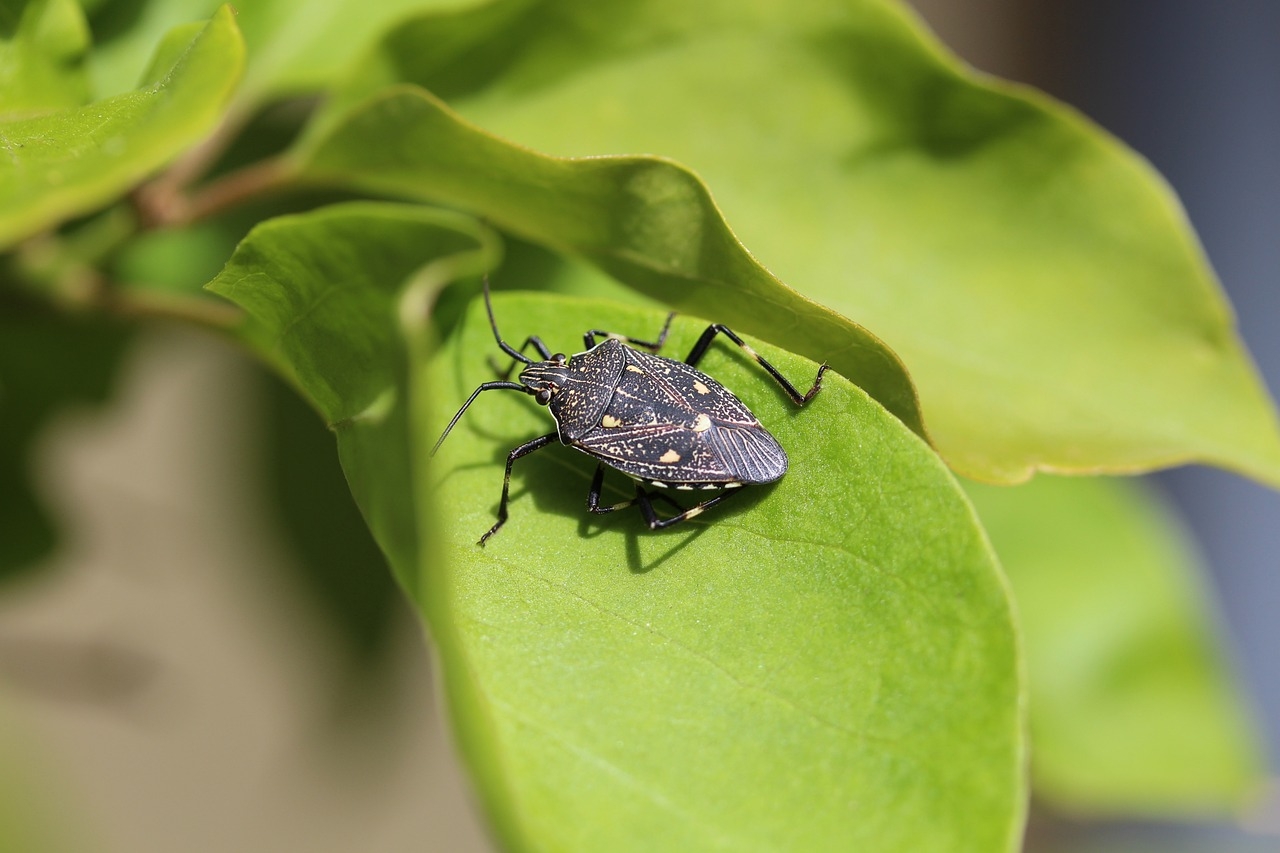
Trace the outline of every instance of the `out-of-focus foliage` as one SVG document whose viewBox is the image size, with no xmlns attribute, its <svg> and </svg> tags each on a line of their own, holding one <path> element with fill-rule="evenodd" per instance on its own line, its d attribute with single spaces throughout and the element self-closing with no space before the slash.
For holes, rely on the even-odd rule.
<svg viewBox="0 0 1280 853">
<path fill-rule="evenodd" d="M 1076 115 L 1038 94 L 975 76 L 951 59 L 896 1 L 675 3 L 670 0 L 521 0 L 369 3 L 272 0 L 235 10 L 199 0 L 25 0 L 0 11 L 0 374 L 0 573 L 33 566 L 55 538 L 29 477 L 38 429 L 64 407 L 105 399 L 129 330 L 116 321 L 194 323 L 255 354 L 288 385 L 265 467 L 326 619 L 345 626 L 356 661 L 374 661 L 401 590 L 437 640 L 454 723 L 497 836 L 512 849 L 1014 849 L 1028 798 L 1024 712 L 1030 690 L 1031 773 L 1041 802 L 1085 814 L 1181 814 L 1234 807 L 1254 777 L 1251 728 L 1225 672 L 1177 532 L 1141 497 L 1110 481 L 1036 482 L 1016 489 L 972 487 L 977 514 L 947 468 L 1008 484 L 1035 471 L 1130 472 L 1196 459 L 1280 483 L 1280 431 L 1223 300 L 1171 193 L 1140 159 Z M 511 522 L 483 551 L 473 541 L 491 524 L 507 451 L 553 426 L 518 395 L 484 395 L 431 463 L 433 440 L 498 352 L 475 292 L 478 275 L 493 270 L 498 316 L 513 343 L 537 333 L 568 353 L 589 327 L 645 336 L 678 308 L 668 351 L 681 356 L 707 322 L 728 322 L 798 385 L 828 361 L 827 387 L 797 412 L 741 352 L 716 345 L 702 365 L 751 406 L 791 455 L 789 475 L 667 532 L 649 533 L 632 512 L 593 518 L 582 505 L 593 461 L 556 446 L 516 465 Z M 353 535 L 348 487 L 370 535 Z M 610 476 L 610 502 L 632 493 Z"/>
</svg>

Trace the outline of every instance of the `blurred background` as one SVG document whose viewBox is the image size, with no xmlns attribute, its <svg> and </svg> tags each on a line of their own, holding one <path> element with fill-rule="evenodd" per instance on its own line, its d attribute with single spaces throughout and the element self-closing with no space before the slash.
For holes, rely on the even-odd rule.
<svg viewBox="0 0 1280 853">
<path fill-rule="evenodd" d="M 62 547 L 0 596 L 0 682 L 13 730 L 30 734 L 13 748 L 74 800 L 57 820 L 76 849 L 114 851 L 282 850 L 477 851 L 490 849 L 435 706 L 427 651 L 345 492 L 339 470 L 314 466 L 332 439 L 304 407 L 240 355 L 212 338 L 174 330 L 149 334 L 131 350 L 108 405 L 66 414 L 37 438 L 42 496 L 64 521 Z M 1280 387 L 1280 48 L 1280 2 L 1261 0 L 1042 3 L 1031 0 L 917 0 L 916 7 L 945 43 L 977 69 L 1037 86 L 1082 111 L 1150 159 L 1176 188 L 1239 315 L 1242 333 L 1274 394 Z M 1194 468 L 1153 477 L 1181 511 L 1206 559 L 1225 637 L 1269 741 L 1273 779 L 1280 752 L 1280 495 L 1222 471 Z M 1029 850 L 1280 850 L 1280 795 L 1274 787 L 1251 832 L 1228 826 L 1087 825 L 1035 815 Z"/>
</svg>

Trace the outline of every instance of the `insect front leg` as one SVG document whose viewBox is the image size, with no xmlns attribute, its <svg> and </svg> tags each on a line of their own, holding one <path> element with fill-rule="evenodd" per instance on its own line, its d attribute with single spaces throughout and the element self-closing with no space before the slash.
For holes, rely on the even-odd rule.
<svg viewBox="0 0 1280 853">
<path fill-rule="evenodd" d="M 667 337 L 672 321 L 676 314 L 673 312 L 668 315 L 659 335 L 656 341 L 643 341 L 638 339 L 609 332 L 605 330 L 593 329 L 584 334 L 584 342 L 587 349 L 593 348 L 597 343 L 596 338 L 611 338 L 636 347 L 646 349 L 656 354 L 662 347 Z"/>
<path fill-rule="evenodd" d="M 666 519 L 660 518 L 655 511 L 652 504 L 652 497 L 664 498 L 674 505 L 674 501 L 667 499 L 665 495 L 650 493 L 637 484 L 634 502 L 638 504 L 648 526 L 652 530 L 663 529 L 693 518 L 699 515 L 706 510 L 724 501 L 736 492 L 730 491 L 724 492 Z"/>
<path fill-rule="evenodd" d="M 531 345 L 535 348 L 544 360 L 548 360 L 552 357 L 549 349 L 537 335 L 530 335 L 517 351 L 522 354 Z M 517 361 L 513 361 L 504 369 L 499 369 L 491 356 L 489 360 L 490 365 L 502 380 L 506 380 L 510 375 Z"/>
<path fill-rule="evenodd" d="M 716 334 L 723 334 L 736 344 L 774 378 L 796 405 L 802 406 L 808 403 L 820 390 L 824 373 L 829 367 L 824 363 L 819 368 L 813 384 L 807 392 L 802 394 L 770 363 L 766 360 L 729 328 L 720 324 L 713 324 L 707 328 L 692 349 L 684 363 L 695 367 L 709 347 Z"/>
<path fill-rule="evenodd" d="M 477 544 L 481 546 L 502 527 L 508 517 L 509 485 L 514 461 L 546 446 L 558 439 L 558 433 L 553 432 L 534 439 L 512 450 L 508 455 L 506 463 L 502 492 L 498 512 L 498 520 L 479 540 Z"/>
</svg>

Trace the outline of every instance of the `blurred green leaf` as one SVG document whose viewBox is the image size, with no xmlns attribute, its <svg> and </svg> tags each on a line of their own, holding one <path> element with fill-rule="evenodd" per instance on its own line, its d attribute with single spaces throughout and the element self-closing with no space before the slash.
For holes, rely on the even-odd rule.
<svg viewBox="0 0 1280 853">
<path fill-rule="evenodd" d="M 1184 538 L 1169 513 L 1140 484 L 1116 480 L 1041 477 L 1013 489 L 969 484 L 968 489 L 1012 582 L 1025 635 L 1031 692 L 1032 771 L 1037 797 L 1070 812 L 1112 815 L 1224 814 L 1240 806 L 1261 774 L 1259 743 L 1214 635 L 1211 604 Z"/>
<path fill-rule="evenodd" d="M 349 657 L 336 682 L 340 693 L 371 693 L 382 667 L 404 606 L 384 559 L 354 503 L 337 458 L 334 438 L 312 408 L 278 379 L 263 373 L 262 457 L 260 469 L 286 540 L 296 554 L 301 579 Z"/>
<path fill-rule="evenodd" d="M 239 21 L 251 50 L 244 85 L 237 98 L 240 103 L 252 109 L 271 99 L 285 96 L 316 93 L 327 89 L 347 68 L 352 59 L 367 51 L 375 39 L 392 23 L 412 12 L 436 9 L 455 9 L 477 4 L 480 0 L 383 0 L 371 3 L 366 0 L 260 0 L 241 6 Z"/>
<path fill-rule="evenodd" d="M 607 158 L 573 161 L 546 157 L 492 137 L 464 122 L 428 94 L 405 87 L 376 98 L 353 113 L 330 134 L 300 151 L 296 165 L 305 179 L 439 201 L 475 212 L 523 237 L 585 257 L 612 276 L 683 312 L 712 318 L 830 364 L 855 381 L 908 426 L 922 430 L 913 387 L 896 355 L 865 329 L 788 289 L 749 255 L 731 233 L 699 178 L 673 163 L 649 157 Z"/>
<path fill-rule="evenodd" d="M 47 309 L 14 300 L 11 296 L 0 295 L 0 496 L 0 580 L 6 580 L 31 567 L 51 550 L 57 539 L 57 528 L 34 489 L 30 452 L 40 429 L 55 415 L 69 407 L 102 403 L 110 394 L 116 369 L 130 337 L 127 329 L 101 321 L 56 315 Z"/>
<path fill-rule="evenodd" d="M 88 86 L 83 61 L 89 46 L 89 31 L 79 6 L 72 0 L 5 0 L 0 6 L 0 116 L 22 115 L 78 106 L 88 99 Z"/>
<path fill-rule="evenodd" d="M 165 36 L 181 26 L 208 19 L 219 7 L 219 0 L 103 0 L 87 10 L 95 46 L 88 59 L 89 74 L 95 97 L 100 99 L 124 93 L 137 87 L 157 43 Z"/>
<path fill-rule="evenodd" d="M 1201 459 L 1280 485 L 1280 439 L 1273 407 L 1234 331 L 1230 312 L 1177 201 L 1148 164 L 1072 111 L 1037 93 L 966 70 L 928 35 L 902 4 L 883 0 L 771 3 L 604 0 L 503 0 L 469 12 L 423 15 L 394 30 L 367 59 L 322 125 L 330 127 L 340 109 L 392 82 L 423 85 L 472 122 L 511 141 L 560 157 L 645 152 L 677 158 L 706 181 L 738 237 L 781 280 L 876 332 L 902 356 L 918 386 L 932 439 L 955 469 L 982 479 L 1016 482 L 1034 469 L 1125 472 Z M 419 133 L 418 105 L 401 93 L 374 102 L 344 120 L 341 160 L 332 140 L 322 159 L 331 172 L 360 166 L 368 185 L 392 192 L 430 195 L 478 211 L 548 244 L 584 250 L 553 230 L 538 231 L 519 221 L 509 194 L 488 186 L 472 195 L 431 183 L 404 163 L 436 159 L 474 187 L 473 172 L 505 173 L 506 159 L 489 147 L 443 152 Z M 797 352 L 818 354 L 796 339 L 824 334 L 807 323 L 784 337 L 757 325 L 751 331 Z M 402 129 L 415 141 L 403 151 L 373 149 L 376 126 L 386 137 Z M 683 231 L 688 219 L 675 204 L 645 228 Z M 562 182 L 560 196 L 579 191 Z"/>
<path fill-rule="evenodd" d="M 0 121 L 0 145 L 9 155 L 0 161 L 0 246 L 5 246 L 76 215 L 86 213 L 114 199 L 201 137 L 217 120 L 238 79 L 244 56 L 243 43 L 228 7 L 223 7 L 193 41 L 166 75 L 141 89 L 76 109 L 67 109 L 27 119 Z"/>
<path fill-rule="evenodd" d="M 323 93 L 345 74 L 352 60 L 369 50 L 374 41 L 395 22 L 413 13 L 436 9 L 453 9 L 478 4 L 482 0 L 384 0 L 372 3 L 361 0 L 256 0 L 236 5 L 236 21 L 248 45 L 248 64 L 236 100 L 236 109 L 249 113 L 278 98 Z M 98 94 L 117 94 L 134 86 L 142 69 L 141 57 L 162 34 L 181 24 L 209 17 L 218 7 L 218 0 L 106 0 L 90 15 L 94 31 L 100 44 L 91 60 Z"/>
<path fill-rule="evenodd" d="M 743 491 L 734 501 L 667 533 L 650 534 L 631 513 L 594 521 L 583 505 L 592 467 L 587 458 L 557 447 L 520 462 L 510 522 L 484 551 L 473 542 L 491 524 L 507 449 L 550 426 L 534 405 L 513 395 L 486 395 L 453 434 L 428 473 L 425 454 L 464 395 L 492 373 L 485 359 L 497 351 L 473 288 L 449 287 L 441 296 L 431 324 L 442 343 L 430 369 L 420 358 L 423 289 L 468 271 L 483 240 L 452 247 L 439 234 L 454 217 L 387 205 L 347 205 L 265 224 L 252 233 L 211 288 L 245 308 L 253 319 L 244 334 L 286 371 L 336 426 L 345 470 L 368 521 L 438 640 L 454 719 L 500 835 L 514 849 L 602 850 L 760 847 L 772 849 L 1013 850 L 1020 839 L 1024 792 L 1017 645 L 1003 585 L 970 506 L 930 448 L 859 390 L 833 374 L 818 399 L 800 412 L 739 351 L 715 347 L 704 367 L 741 395 L 788 448 L 793 470 L 777 487 Z M 596 326 L 639 335 L 657 330 L 664 313 L 547 295 L 497 294 L 494 307 L 509 339 L 540 332 L 552 347 L 571 351 L 585 329 Z M 800 382 L 814 373 L 816 364 L 761 343 L 760 352 Z M 668 347 L 677 354 L 689 347 L 706 322 L 678 317 Z M 438 258 L 396 303 L 396 287 L 434 251 Z"/>
<path fill-rule="evenodd" d="M 407 355 L 396 329 L 400 287 L 422 264 L 483 251 L 492 237 L 468 217 L 420 207 L 359 202 L 332 206 L 305 214 L 279 217 L 255 227 L 208 288 L 246 309 L 250 315 L 239 334 L 306 398 L 335 433 L 348 483 L 372 532 L 404 587 L 415 590 L 417 555 L 421 548 L 409 459 L 410 441 L 402 388 Z"/>
</svg>

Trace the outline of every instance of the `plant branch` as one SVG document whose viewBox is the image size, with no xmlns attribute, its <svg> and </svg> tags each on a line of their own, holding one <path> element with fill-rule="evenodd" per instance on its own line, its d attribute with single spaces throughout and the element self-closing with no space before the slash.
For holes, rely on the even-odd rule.
<svg viewBox="0 0 1280 853">
<path fill-rule="evenodd" d="M 185 152 L 170 167 L 140 190 L 146 195 L 160 200 L 180 197 L 188 187 L 202 177 L 225 151 L 246 123 L 247 117 L 242 110 L 231 110 L 215 130 L 201 142 Z"/>
<path fill-rule="evenodd" d="M 209 330 L 224 332 L 234 329 L 243 319 L 243 311 L 229 303 L 213 298 L 152 290 L 111 281 L 94 269 L 82 267 L 63 276 L 57 287 L 45 291 L 44 297 L 52 305 L 68 311 L 94 311 L 120 319 L 177 321 Z"/>
<path fill-rule="evenodd" d="M 250 200 L 280 191 L 285 185 L 291 171 L 282 158 L 270 158 L 231 173 L 194 192 L 188 199 L 187 222 L 205 219 Z"/>
<path fill-rule="evenodd" d="M 127 319 L 149 319 L 175 321 L 214 331 L 227 332 L 239 325 L 243 318 L 243 312 L 231 304 L 214 299 L 126 288 L 116 285 L 106 289 L 110 296 L 100 304 L 110 314 Z"/>
<path fill-rule="evenodd" d="M 280 158 L 270 158 L 232 172 L 191 192 L 177 191 L 169 184 L 157 182 L 140 187 L 134 194 L 133 199 L 139 218 L 146 227 L 171 227 L 187 225 L 214 216 L 248 201 L 266 196 L 283 188 L 289 171 L 284 160 Z"/>
</svg>

